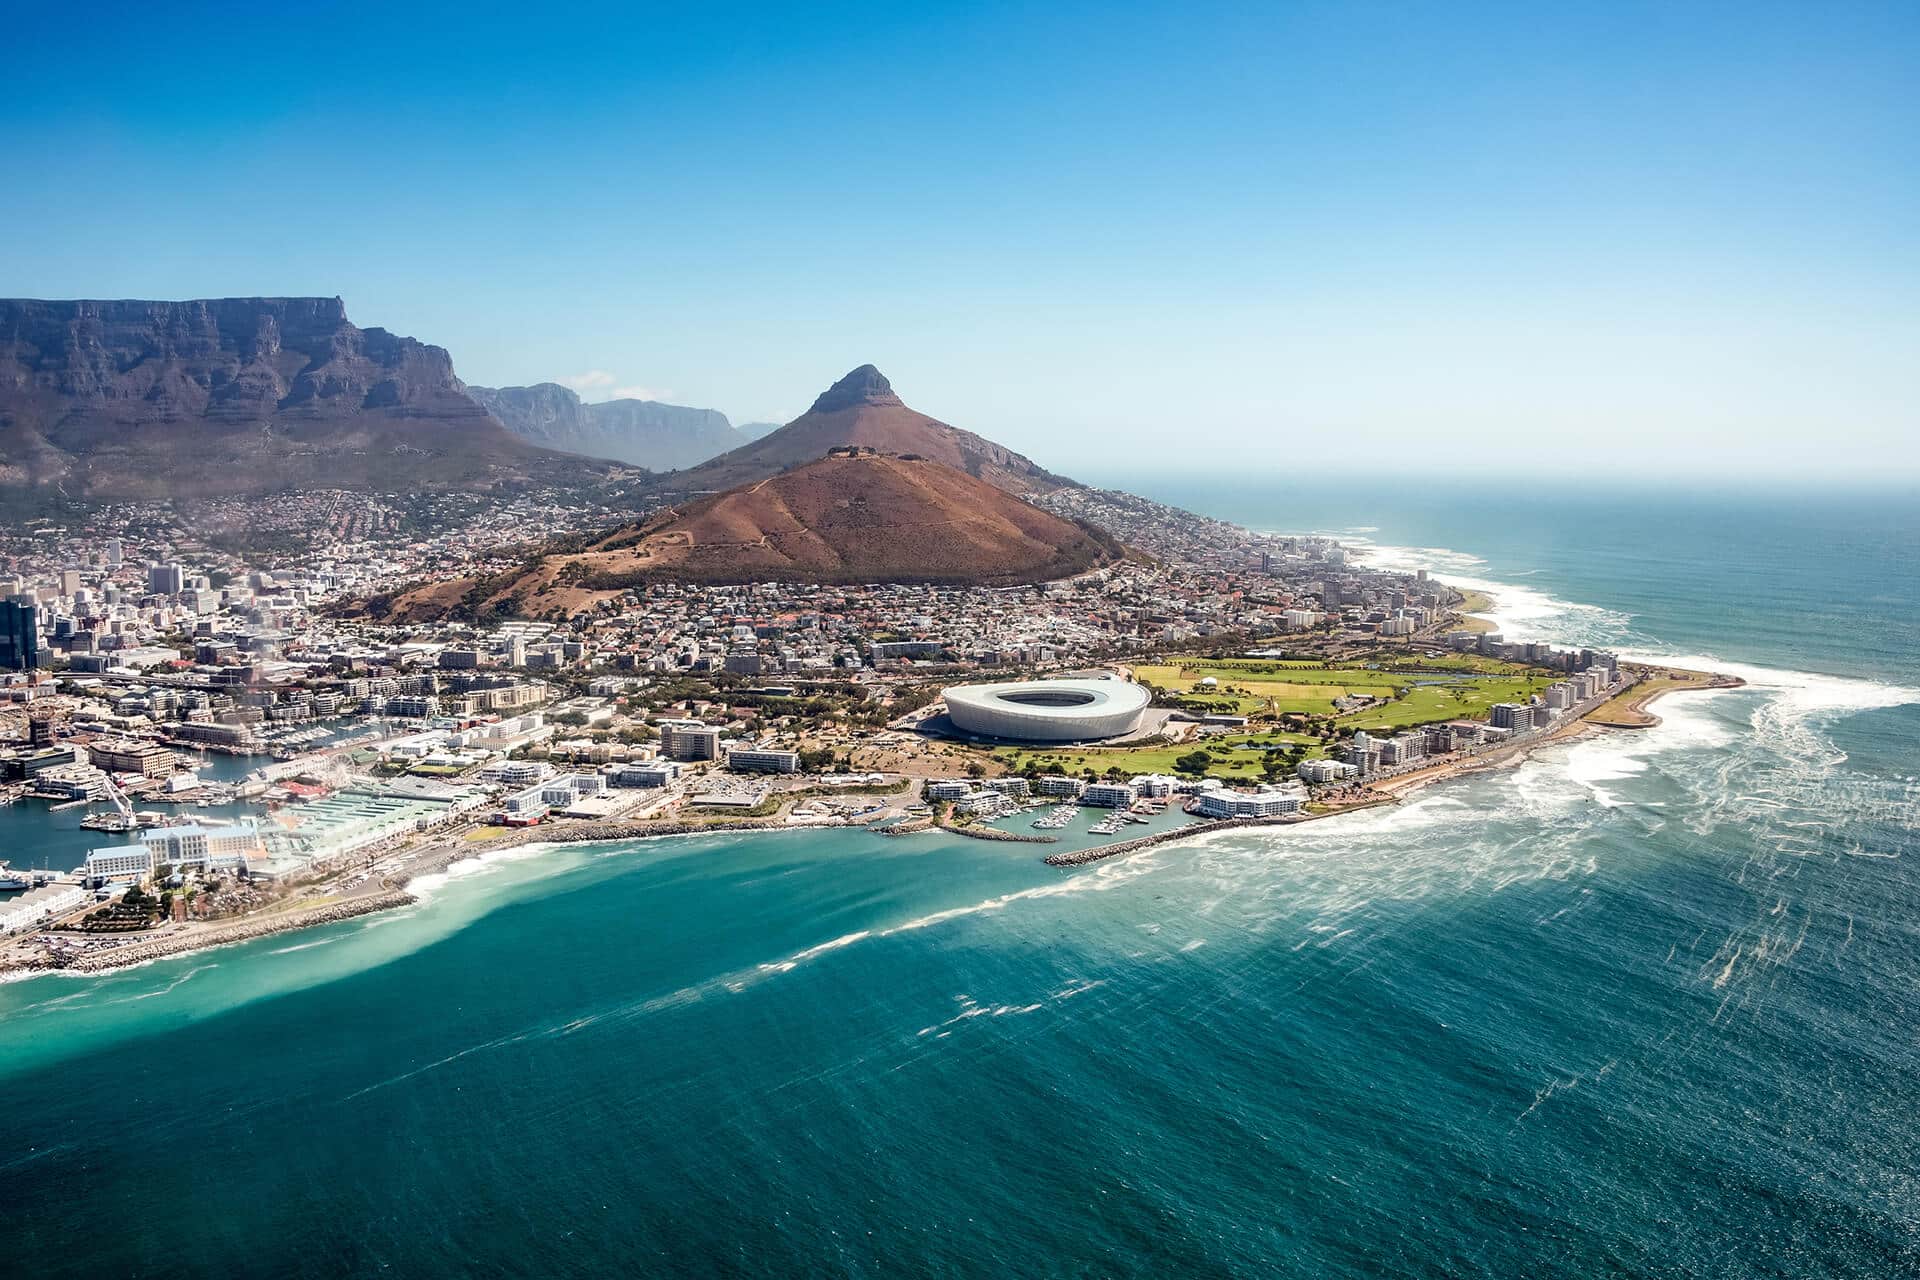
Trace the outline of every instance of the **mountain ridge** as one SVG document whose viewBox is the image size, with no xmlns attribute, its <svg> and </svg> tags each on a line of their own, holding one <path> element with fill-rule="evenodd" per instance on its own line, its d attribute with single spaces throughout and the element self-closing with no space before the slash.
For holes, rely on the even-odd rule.
<svg viewBox="0 0 1920 1280">
<path fill-rule="evenodd" d="M 445 349 L 375 327 L 357 328 L 338 297 L 254 297 L 183 300 L 0 299 L 0 485 L 53 487 L 90 499 L 136 499 L 274 492 L 298 488 L 348 488 L 384 492 L 424 489 L 484 489 L 536 482 L 589 483 L 619 472 L 619 468 L 526 444 L 511 434 L 467 394 Z"/>
<path fill-rule="evenodd" d="M 519 438 L 540 446 L 637 465 L 655 471 L 669 471 L 699 464 L 748 442 L 719 411 L 630 398 L 588 403 L 564 385 L 547 382 L 525 386 L 493 388 L 469 385 L 468 393 Z"/>
</svg>

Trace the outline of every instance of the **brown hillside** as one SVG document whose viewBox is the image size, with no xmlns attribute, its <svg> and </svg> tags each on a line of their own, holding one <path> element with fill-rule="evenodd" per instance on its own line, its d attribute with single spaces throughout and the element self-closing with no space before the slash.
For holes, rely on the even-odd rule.
<svg viewBox="0 0 1920 1280">
<path fill-rule="evenodd" d="M 1068 577 L 1116 558 L 1123 550 L 1111 538 L 1055 516 L 976 478 L 937 463 L 889 456 L 830 456 L 753 484 L 660 512 L 578 551 L 549 554 L 527 569 L 494 581 L 447 583 L 418 588 L 372 610 L 397 620 L 424 620 L 461 612 L 475 616 L 567 616 L 656 579 L 720 583 L 760 581 L 1014 583 Z"/>
<path fill-rule="evenodd" d="M 757 440 L 690 469 L 658 477 L 650 486 L 656 493 L 689 495 L 727 490 L 812 462 L 835 448 L 854 446 L 889 454 L 916 455 L 966 473 L 1006 491 L 1022 495 L 1049 491 L 1073 483 L 1043 469 L 1031 460 L 973 433 L 946 424 L 907 407 L 873 365 L 862 365 L 823 393 L 806 414 Z"/>
</svg>

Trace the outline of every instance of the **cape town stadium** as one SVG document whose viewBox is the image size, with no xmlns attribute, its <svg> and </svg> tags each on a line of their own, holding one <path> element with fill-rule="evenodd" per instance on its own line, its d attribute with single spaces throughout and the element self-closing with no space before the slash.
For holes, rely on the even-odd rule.
<svg viewBox="0 0 1920 1280">
<path fill-rule="evenodd" d="M 1093 741 L 1132 734 L 1151 698 L 1148 692 L 1138 685 L 1115 679 L 1060 679 L 954 686 L 943 691 L 949 719 L 955 728 L 969 734 L 1016 741 L 1045 742 Z"/>
</svg>

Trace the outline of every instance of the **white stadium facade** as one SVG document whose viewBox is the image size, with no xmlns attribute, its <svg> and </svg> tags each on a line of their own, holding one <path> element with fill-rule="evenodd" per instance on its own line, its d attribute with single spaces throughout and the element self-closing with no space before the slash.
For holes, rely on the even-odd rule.
<svg viewBox="0 0 1920 1280">
<path fill-rule="evenodd" d="M 962 733 L 1012 741 L 1056 743 L 1090 741 L 1126 736 L 1136 731 L 1151 695 L 1141 686 L 1118 679 L 1058 679 L 955 686 L 943 691 L 950 722 Z"/>
</svg>

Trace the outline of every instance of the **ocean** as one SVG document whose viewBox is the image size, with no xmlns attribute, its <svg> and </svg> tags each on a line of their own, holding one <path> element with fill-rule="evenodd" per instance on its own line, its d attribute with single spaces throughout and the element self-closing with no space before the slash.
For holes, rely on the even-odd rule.
<svg viewBox="0 0 1920 1280">
<path fill-rule="evenodd" d="M 1747 688 L 1664 699 L 1658 729 L 1590 736 L 1506 771 L 1431 788 L 1401 805 L 1288 829 L 1209 835 L 1078 869 L 1048 869 L 1031 846 L 800 831 L 518 851 L 458 865 L 409 909 L 96 977 L 44 976 L 0 986 L 0 1175 L 9 1274 L 48 1276 L 622 1275 L 1597 1277 L 1898 1276 L 1920 1274 L 1920 613 L 1920 510 L 1910 497 L 1606 492 L 1353 480 L 1354 493 L 1286 481 L 1096 477 L 1263 529 L 1339 533 L 1370 557 L 1494 591 L 1506 633 L 1694 660 L 1744 675 Z"/>
</svg>

